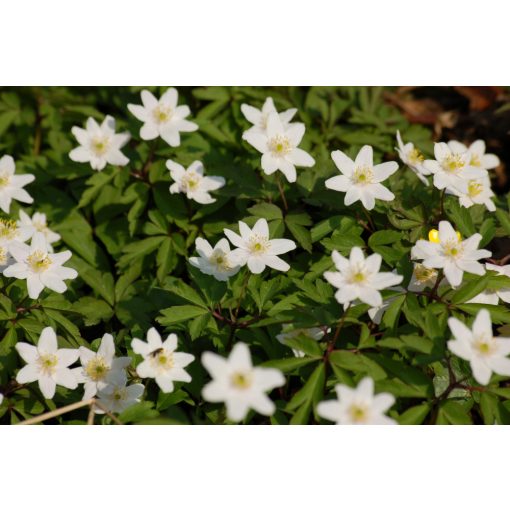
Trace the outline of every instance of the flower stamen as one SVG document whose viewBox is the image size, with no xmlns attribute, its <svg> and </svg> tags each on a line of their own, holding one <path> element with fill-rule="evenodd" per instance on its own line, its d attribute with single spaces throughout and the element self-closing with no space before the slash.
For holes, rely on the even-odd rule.
<svg viewBox="0 0 510 510">
<path fill-rule="evenodd" d="M 158 105 L 152 112 L 155 122 L 159 124 L 163 124 L 166 123 L 172 118 L 173 114 L 172 108 L 171 108 L 167 106 Z"/>
<path fill-rule="evenodd" d="M 281 157 L 287 155 L 292 149 L 290 141 L 287 137 L 281 135 L 277 135 L 271 139 L 268 144 L 269 145 L 269 149 L 273 154 L 273 156 L 277 157 Z"/>
<path fill-rule="evenodd" d="M 355 169 L 354 174 L 353 172 L 352 179 L 353 183 L 360 185 L 365 185 L 373 183 L 373 179 L 374 177 L 373 172 L 371 168 L 367 166 L 363 166 Z"/>
<path fill-rule="evenodd" d="M 40 367 L 41 372 L 47 375 L 51 375 L 55 374 L 58 361 L 58 357 L 54 354 L 43 354 L 39 356 L 37 361 Z"/>
<path fill-rule="evenodd" d="M 85 370 L 90 379 L 97 382 L 104 379 L 110 370 L 110 368 L 102 356 L 96 356 L 88 362 Z"/>
<path fill-rule="evenodd" d="M 92 140 L 91 145 L 92 150 L 97 156 L 101 156 L 105 154 L 108 150 L 109 148 L 110 142 L 108 137 L 97 137 Z"/>
<path fill-rule="evenodd" d="M 51 265 L 51 260 L 47 254 L 41 251 L 37 250 L 26 258 L 28 264 L 34 272 L 39 273 L 44 271 L 48 269 Z"/>
<path fill-rule="evenodd" d="M 239 389 L 246 389 L 250 387 L 252 383 L 252 375 L 249 373 L 236 372 L 231 375 L 230 381 L 233 386 Z"/>
<path fill-rule="evenodd" d="M 18 231 L 17 226 L 15 221 L 7 219 L 0 219 L 0 237 L 5 239 L 10 240 L 14 239 Z"/>
</svg>

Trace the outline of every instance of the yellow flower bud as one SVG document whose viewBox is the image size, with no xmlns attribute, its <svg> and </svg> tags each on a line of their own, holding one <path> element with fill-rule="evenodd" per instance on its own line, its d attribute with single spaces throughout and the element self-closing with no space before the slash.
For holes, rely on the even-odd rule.
<svg viewBox="0 0 510 510">
<path fill-rule="evenodd" d="M 439 233 L 437 229 L 431 229 L 428 234 L 429 241 L 433 243 L 439 243 Z M 461 232 L 457 231 L 456 232 L 459 243 L 462 239 Z"/>
</svg>

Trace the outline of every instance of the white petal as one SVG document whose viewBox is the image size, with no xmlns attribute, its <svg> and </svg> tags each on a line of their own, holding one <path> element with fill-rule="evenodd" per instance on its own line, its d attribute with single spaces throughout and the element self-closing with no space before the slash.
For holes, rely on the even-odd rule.
<svg viewBox="0 0 510 510">
<path fill-rule="evenodd" d="M 39 339 L 37 348 L 38 348 L 39 353 L 56 353 L 58 349 L 56 334 L 52 327 L 45 327 L 42 331 Z"/>
</svg>

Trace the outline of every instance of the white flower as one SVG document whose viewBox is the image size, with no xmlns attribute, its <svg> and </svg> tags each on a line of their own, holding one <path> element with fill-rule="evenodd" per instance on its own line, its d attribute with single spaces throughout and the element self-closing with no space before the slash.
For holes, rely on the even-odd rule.
<svg viewBox="0 0 510 510">
<path fill-rule="evenodd" d="M 79 384 L 84 384 L 84 393 L 83 400 L 88 400 L 95 396 L 99 390 L 105 388 L 113 375 L 117 372 L 122 371 L 131 363 L 131 357 L 125 357 L 115 358 L 115 347 L 112 334 L 105 333 L 103 336 L 97 353 L 83 346 L 79 348 L 80 361 L 82 366 L 72 370 Z"/>
<path fill-rule="evenodd" d="M 9 155 L 5 155 L 0 158 L 0 207 L 7 215 L 10 211 L 10 205 L 13 199 L 29 204 L 33 203 L 33 198 L 22 188 L 35 180 L 35 175 L 29 174 L 15 175 L 15 163 L 13 158 Z"/>
<path fill-rule="evenodd" d="M 466 303 L 477 303 L 494 305 L 498 304 L 499 299 L 507 303 L 510 303 L 510 288 L 502 288 L 491 290 L 486 290 L 471 299 Z M 510 277 L 510 265 L 500 266 L 488 263 L 485 264 L 486 269 L 494 271 L 501 275 Z"/>
<path fill-rule="evenodd" d="M 152 93 L 147 90 L 141 91 L 141 97 L 143 105 L 128 104 L 128 109 L 136 118 L 144 123 L 140 130 L 140 137 L 144 140 L 153 140 L 159 136 L 172 147 L 176 147 L 180 145 L 180 132 L 192 132 L 198 130 L 198 125 L 185 119 L 190 115 L 190 108 L 186 105 L 177 105 L 178 99 L 178 91 L 174 88 L 169 88 L 158 100 Z"/>
<path fill-rule="evenodd" d="M 491 252 L 483 249 L 479 251 L 478 246 L 482 237 L 478 232 L 462 242 L 448 220 L 439 222 L 439 242 L 432 242 L 424 240 L 418 240 L 412 251 L 413 258 L 418 258 L 423 259 L 423 265 L 428 268 L 443 269 L 446 278 L 452 287 L 458 287 L 462 281 L 464 271 L 465 272 L 481 275 L 485 275 L 485 268 L 477 260 L 491 256 Z"/>
<path fill-rule="evenodd" d="M 9 265 L 13 263 L 13 259 L 8 250 L 5 246 L 0 246 L 0 271 L 2 271 Z"/>
<path fill-rule="evenodd" d="M 17 223 L 18 227 L 23 230 L 26 230 L 29 235 L 26 240 L 31 239 L 36 232 L 41 232 L 45 237 L 47 243 L 48 251 L 53 252 L 52 244 L 60 240 L 61 236 L 48 228 L 45 214 L 36 212 L 31 219 L 24 211 L 20 210 L 19 214 L 20 218 Z"/>
<path fill-rule="evenodd" d="M 131 344 L 134 352 L 143 356 L 144 361 L 137 366 L 137 372 L 140 377 L 145 378 L 155 378 L 156 382 L 164 393 L 168 393 L 174 390 L 174 381 L 191 382 L 192 377 L 183 369 L 195 359 L 193 355 L 182 352 L 175 352 L 177 348 L 178 339 L 175 334 L 170 334 L 164 342 L 155 328 L 150 328 L 147 334 L 147 342 L 134 338 Z"/>
<path fill-rule="evenodd" d="M 286 239 L 269 239 L 269 230 L 267 221 L 262 218 L 257 220 L 252 230 L 246 223 L 239 221 L 239 235 L 228 229 L 224 229 L 224 233 L 233 245 L 238 247 L 230 252 L 233 262 L 242 267 L 247 264 L 250 271 L 255 274 L 261 274 L 267 265 L 271 268 L 282 271 L 288 271 L 291 267 L 278 256 L 296 248 L 294 241 Z"/>
<path fill-rule="evenodd" d="M 69 249 L 60 253 L 49 253 L 47 249 L 47 245 L 45 237 L 42 233 L 38 232 L 33 236 L 30 247 L 22 243 L 11 243 L 9 250 L 16 261 L 14 264 L 8 266 L 3 272 L 4 276 L 27 280 L 27 286 L 29 295 L 31 299 L 37 299 L 43 289 L 46 287 L 58 293 L 62 293 L 68 288 L 63 280 L 76 278 L 78 274 L 74 269 L 62 266 L 72 255 Z"/>
<path fill-rule="evenodd" d="M 408 286 L 408 290 L 414 292 L 422 292 L 426 288 L 433 288 L 436 282 L 438 275 L 438 271 L 435 269 L 426 267 L 422 264 L 418 263 L 414 263 L 412 276 Z"/>
<path fill-rule="evenodd" d="M 204 168 L 202 162 L 195 161 L 185 170 L 183 166 L 171 160 L 167 160 L 166 165 L 170 172 L 171 177 L 175 181 L 170 187 L 170 193 L 185 193 L 188 199 L 192 199 L 201 204 L 208 204 L 213 203 L 217 200 L 211 197 L 209 191 L 217 190 L 225 185 L 225 179 L 220 176 L 204 176 Z"/>
<path fill-rule="evenodd" d="M 352 248 L 348 259 L 339 254 L 335 249 L 332 253 L 332 258 L 339 272 L 326 271 L 324 274 L 325 279 L 331 284 L 339 289 L 335 294 L 337 301 L 344 306 L 357 299 L 374 307 L 380 307 L 383 303 L 380 290 L 397 285 L 402 282 L 404 276 L 388 272 L 379 272 L 382 260 L 382 256 L 376 253 L 369 256 L 365 259 L 362 250 L 358 247 Z"/>
<path fill-rule="evenodd" d="M 313 339 L 318 341 L 323 338 L 326 333 L 325 329 L 314 327 L 316 328 L 296 328 L 291 324 L 286 324 L 282 329 L 281 333 L 276 336 L 277 340 L 283 345 L 287 345 L 287 341 L 303 336 Z M 300 350 L 292 348 L 293 353 L 297 357 L 304 357 L 305 353 Z M 331 331 L 328 328 L 327 332 Z"/>
<path fill-rule="evenodd" d="M 398 147 L 396 149 L 402 162 L 408 166 L 425 185 L 430 185 L 425 175 L 430 175 L 430 171 L 423 167 L 424 158 L 420 151 L 416 148 L 415 148 L 413 143 L 409 142 L 404 145 L 399 131 L 397 129 L 397 139 Z"/>
<path fill-rule="evenodd" d="M 32 236 L 30 229 L 23 227 L 18 226 L 14 220 L 0 218 L 0 247 L 5 248 L 6 252 L 9 252 L 11 245 L 18 243 L 22 243 L 28 240 Z"/>
<path fill-rule="evenodd" d="M 452 141 L 448 142 L 448 145 L 451 150 L 457 153 L 461 153 L 468 152 L 470 156 L 469 165 L 473 167 L 480 167 L 487 170 L 496 168 L 500 163 L 499 157 L 494 154 L 485 154 L 486 146 L 484 140 L 476 140 L 471 144 L 469 148 L 457 141 Z"/>
<path fill-rule="evenodd" d="M 480 167 L 469 166 L 471 157 L 469 152 L 459 152 L 452 150 L 450 146 L 445 143 L 434 143 L 434 150 L 435 160 L 424 160 L 423 167 L 435 176 L 433 180 L 435 187 L 441 190 L 447 188 L 454 188 L 458 187 L 461 181 L 481 178 L 488 174 L 486 170 Z"/>
<path fill-rule="evenodd" d="M 258 413 L 269 416 L 275 412 L 275 405 L 265 393 L 275 388 L 285 384 L 285 379 L 281 371 L 273 368 L 253 367 L 250 352 L 248 346 L 241 342 L 237 342 L 227 359 L 211 352 L 205 352 L 202 356 L 202 364 L 214 379 L 203 387 L 202 394 L 204 399 L 210 402 L 225 402 L 228 420 L 237 421 L 243 420 L 250 409 L 254 409 Z"/>
<path fill-rule="evenodd" d="M 232 261 L 230 246 L 227 239 L 222 239 L 213 247 L 205 239 L 198 237 L 195 242 L 196 247 L 199 257 L 190 257 L 189 261 L 193 266 L 198 268 L 202 273 L 213 276 L 220 281 L 227 281 L 229 277 L 233 276 L 239 271 L 240 267 Z"/>
<path fill-rule="evenodd" d="M 2 403 L 4 398 L 3 394 L 0 393 L 0 406 Z"/>
<path fill-rule="evenodd" d="M 17 373 L 16 380 L 19 384 L 24 384 L 38 381 L 39 387 L 44 397 L 47 399 L 53 398 L 56 389 L 56 385 L 61 385 L 69 389 L 73 389 L 77 388 L 78 384 L 72 370 L 67 368 L 79 358 L 79 351 L 76 349 L 58 349 L 56 333 L 51 327 L 47 327 L 42 330 L 37 347 L 24 342 L 18 342 L 15 347 L 21 357 L 27 364 Z"/>
<path fill-rule="evenodd" d="M 468 208 L 476 204 L 483 204 L 488 210 L 492 212 L 496 210 L 496 206 L 491 199 L 491 197 L 495 196 L 491 189 L 491 183 L 490 179 L 487 175 L 478 179 L 460 180 L 452 187 L 447 188 L 447 192 L 448 192 L 459 197 L 459 203 L 464 207 Z"/>
<path fill-rule="evenodd" d="M 331 154 L 333 161 L 342 174 L 325 180 L 325 186 L 330 189 L 346 193 L 344 203 L 346 207 L 359 200 L 367 210 L 373 209 L 375 205 L 375 199 L 386 201 L 390 201 L 395 198 L 394 194 L 385 187 L 381 183 L 398 170 L 398 164 L 395 162 L 387 162 L 373 166 L 373 150 L 371 146 L 366 145 L 360 150 L 354 162 L 340 150 L 334 151 Z"/>
<path fill-rule="evenodd" d="M 295 166 L 311 167 L 315 164 L 315 160 L 306 152 L 298 147 L 305 133 L 305 126 L 301 123 L 284 124 L 278 114 L 274 112 L 269 114 L 267 121 L 267 129 L 263 132 L 252 132 L 250 129 L 243 134 L 243 138 L 262 154 L 261 163 L 262 168 L 268 176 L 279 170 L 283 173 L 289 182 L 295 182 L 297 178 L 296 170 Z"/>
<path fill-rule="evenodd" d="M 448 325 L 455 338 L 447 342 L 448 349 L 462 359 L 469 360 L 474 379 L 482 385 L 488 385 L 492 372 L 505 376 L 510 376 L 510 361 L 507 357 L 510 353 L 510 338 L 498 337 L 493 336 L 491 317 L 489 311 L 485 309 L 481 309 L 474 320 L 472 330 L 456 318 L 448 318 Z"/>
<path fill-rule="evenodd" d="M 69 154 L 70 159 L 76 162 L 84 163 L 89 162 L 93 170 L 102 171 L 107 164 L 120 166 L 124 166 L 129 163 L 129 159 L 119 150 L 130 140 L 130 133 L 115 133 L 115 119 L 107 115 L 100 126 L 92 117 L 87 118 L 86 129 L 75 126 L 72 129 L 72 133 L 76 138 L 80 146 L 72 150 Z"/>
<path fill-rule="evenodd" d="M 361 380 L 357 387 L 354 389 L 342 384 L 335 385 L 335 389 L 338 399 L 325 401 L 320 402 L 317 406 L 317 413 L 322 417 L 341 425 L 389 425 L 396 424 L 396 421 L 384 415 L 395 402 L 394 396 L 389 393 L 380 393 L 374 396 L 374 383 L 373 379 L 367 376 Z"/>
<path fill-rule="evenodd" d="M 111 377 L 107 385 L 98 391 L 97 400 L 99 404 L 106 408 L 109 412 L 116 413 L 120 413 L 129 407 L 139 402 L 145 389 L 143 384 L 134 384 L 127 387 L 127 378 L 124 371 L 116 371 Z M 104 411 L 98 407 L 95 407 L 95 414 L 104 414 Z"/>
<path fill-rule="evenodd" d="M 265 101 L 261 110 L 247 104 L 241 104 L 241 110 L 246 119 L 254 125 L 243 134 L 264 134 L 267 128 L 268 118 L 271 113 L 278 113 L 276 109 L 272 98 L 268 97 Z M 292 108 L 278 114 L 283 127 L 287 127 L 294 116 L 297 112 L 297 108 Z"/>
</svg>

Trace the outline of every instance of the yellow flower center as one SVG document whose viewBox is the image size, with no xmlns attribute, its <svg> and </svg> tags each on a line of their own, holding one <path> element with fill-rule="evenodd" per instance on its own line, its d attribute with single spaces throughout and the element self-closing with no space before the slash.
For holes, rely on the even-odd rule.
<svg viewBox="0 0 510 510">
<path fill-rule="evenodd" d="M 153 117 L 155 121 L 159 124 L 163 124 L 169 121 L 173 114 L 171 107 L 159 105 L 153 110 Z"/>
<path fill-rule="evenodd" d="M 457 240 L 450 240 L 445 243 L 444 243 L 443 247 L 444 255 L 451 258 L 458 258 L 462 255 L 463 249 L 461 244 L 459 244 Z"/>
<path fill-rule="evenodd" d="M 349 411 L 352 420 L 356 423 L 361 423 L 367 420 L 368 414 L 366 407 L 363 406 L 358 404 L 354 404 L 350 406 Z"/>
<path fill-rule="evenodd" d="M 482 193 L 483 189 L 483 185 L 475 180 L 470 180 L 468 184 L 468 195 L 471 197 L 475 197 Z"/>
<path fill-rule="evenodd" d="M 202 177 L 194 172 L 187 172 L 183 177 L 182 182 L 184 186 L 187 190 L 193 191 L 197 189 L 199 185 L 201 178 Z"/>
<path fill-rule="evenodd" d="M 407 156 L 408 160 L 411 164 L 415 165 L 424 161 L 424 157 L 421 153 L 417 148 L 414 148 L 409 151 Z"/>
<path fill-rule="evenodd" d="M 96 153 L 97 156 L 101 156 L 105 154 L 108 150 L 109 146 L 109 138 L 107 137 L 102 137 L 100 138 L 93 138 L 91 146 L 92 146 L 92 150 Z"/>
<path fill-rule="evenodd" d="M 14 239 L 17 233 L 17 226 L 15 221 L 6 219 L 0 219 L 0 237 L 5 239 L 10 240 Z"/>
<path fill-rule="evenodd" d="M 37 250 L 35 252 L 28 256 L 27 260 L 28 264 L 32 270 L 37 273 L 42 272 L 48 269 L 51 264 L 51 260 L 47 254 Z"/>
<path fill-rule="evenodd" d="M 106 362 L 102 356 L 96 356 L 88 362 L 85 370 L 90 379 L 97 382 L 105 378 L 110 369 Z"/>
<path fill-rule="evenodd" d="M 231 376 L 230 380 L 232 385 L 233 386 L 239 389 L 246 389 L 250 387 L 252 382 L 252 377 L 250 373 L 235 372 Z"/>
<path fill-rule="evenodd" d="M 255 254 L 262 254 L 266 252 L 269 248 L 270 244 L 268 238 L 264 236 L 256 235 L 252 235 L 249 240 L 248 245 L 251 252 Z"/>
<path fill-rule="evenodd" d="M 219 270 L 225 271 L 231 269 L 231 264 L 230 266 L 229 261 L 226 255 L 223 251 L 219 250 L 213 253 L 210 260 L 213 264 L 217 266 Z"/>
<path fill-rule="evenodd" d="M 439 233 L 437 229 L 431 229 L 428 234 L 429 241 L 433 243 L 439 243 L 440 241 L 439 237 Z M 456 232 L 457 238 L 459 242 L 462 240 L 461 232 L 457 231 Z"/>
<path fill-rule="evenodd" d="M 37 361 L 41 372 L 46 375 L 52 375 L 56 372 L 56 368 L 58 363 L 58 357 L 54 354 L 43 354 L 39 356 Z"/>
<path fill-rule="evenodd" d="M 121 401 L 125 399 L 127 395 L 126 389 L 124 388 L 116 388 L 113 393 L 112 395 L 112 399 L 115 401 Z"/>
<path fill-rule="evenodd" d="M 162 371 L 168 370 L 174 367 L 174 360 L 172 352 L 164 349 L 160 349 L 152 358 L 152 362 L 153 366 Z"/>
<path fill-rule="evenodd" d="M 413 271 L 415 277 L 418 282 L 424 283 L 429 281 L 437 277 L 437 271 L 434 269 L 428 268 L 421 264 L 416 264 L 416 265 Z"/>
<path fill-rule="evenodd" d="M 358 167 L 354 172 L 352 177 L 352 181 L 356 184 L 361 185 L 365 185 L 373 183 L 373 172 L 371 168 L 367 166 L 362 167 Z"/>
<path fill-rule="evenodd" d="M 366 280 L 366 277 L 364 273 L 362 272 L 356 272 L 352 277 L 353 282 L 360 283 Z"/>
<path fill-rule="evenodd" d="M 277 135 L 269 141 L 269 148 L 275 157 L 279 157 L 284 156 L 289 153 L 292 149 L 291 143 L 287 137 L 281 135 Z"/>
<path fill-rule="evenodd" d="M 472 154 L 470 162 L 470 166 L 480 167 L 481 166 L 481 162 L 479 156 L 476 154 Z"/>
<path fill-rule="evenodd" d="M 445 158 L 442 162 L 442 166 L 445 171 L 449 173 L 457 173 L 466 165 L 461 155 L 457 154 L 451 154 Z"/>
<path fill-rule="evenodd" d="M 10 176 L 7 174 L 3 174 L 5 175 L 0 175 L 0 188 L 4 187 L 8 185 L 10 181 Z"/>
<path fill-rule="evenodd" d="M 477 338 L 474 342 L 474 346 L 477 351 L 482 355 L 486 356 L 492 354 L 496 347 L 496 343 L 494 337 L 488 335 L 484 335 Z"/>
</svg>

